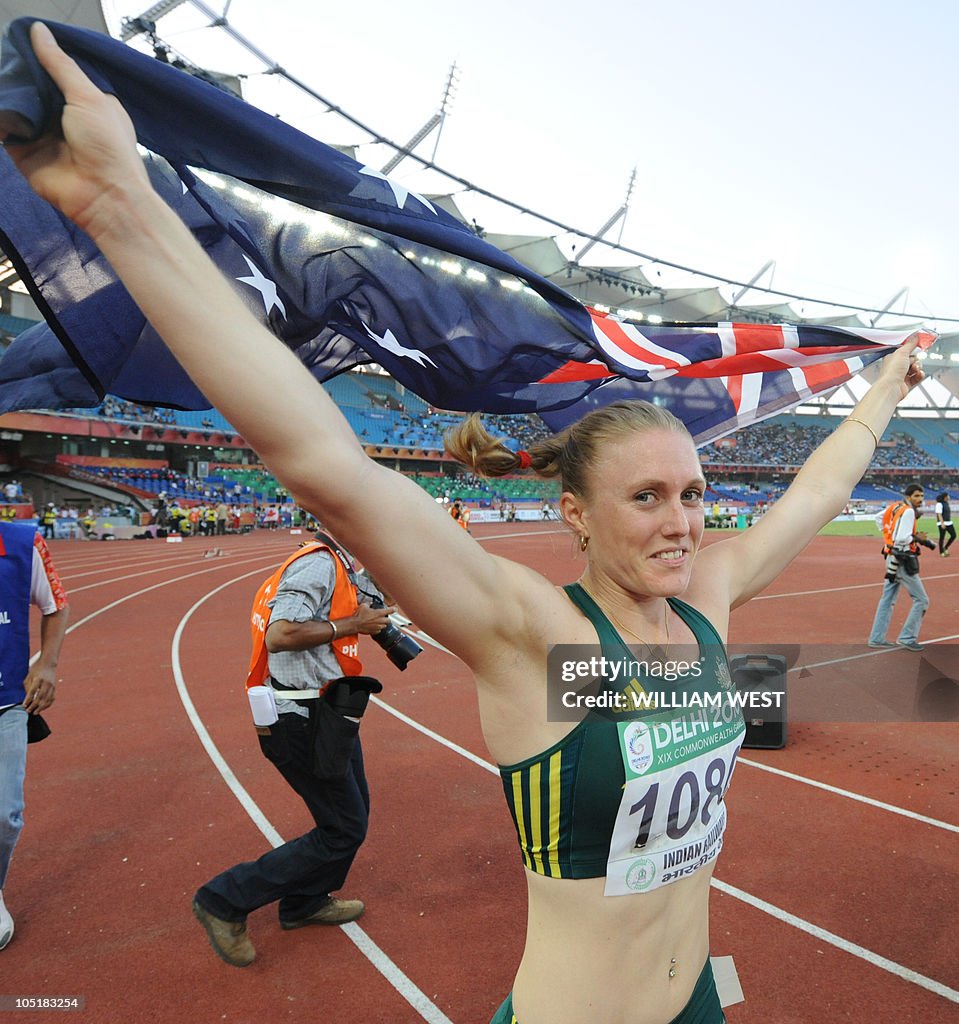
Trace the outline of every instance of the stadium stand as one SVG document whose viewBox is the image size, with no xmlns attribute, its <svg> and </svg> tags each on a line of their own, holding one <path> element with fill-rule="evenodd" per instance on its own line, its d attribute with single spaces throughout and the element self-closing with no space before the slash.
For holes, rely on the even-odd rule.
<svg viewBox="0 0 959 1024">
<path fill-rule="evenodd" d="M 190 411 L 148 407 L 108 395 L 97 408 L 57 412 L 11 413 L 0 419 L 0 482 L 48 468 L 50 472 L 29 482 L 17 514 L 33 514 L 34 503 L 58 499 L 56 474 L 86 479 L 149 503 L 160 495 L 184 505 L 222 500 L 241 507 L 290 504 L 290 498 L 244 445 L 233 426 L 216 410 Z M 345 373 L 323 384 L 368 453 L 410 476 L 438 501 L 460 498 L 481 507 L 558 501 L 560 485 L 526 475 L 486 480 L 464 473 L 443 454 L 443 436 L 464 414 L 435 409 L 382 374 L 366 370 Z M 823 438 L 841 423 L 839 417 L 789 413 L 747 428 L 704 447 L 701 454 L 710 484 L 705 500 L 711 505 L 752 509 L 774 502 L 796 470 Z M 866 476 L 853 493 L 853 501 L 867 505 L 882 504 L 900 493 L 905 474 L 920 480 L 932 493 L 956 485 L 959 472 L 959 434 L 950 418 L 894 418 Z M 484 426 L 513 450 L 525 448 L 550 432 L 536 416 L 482 415 Z M 33 322 L 0 312 L 0 348 Z M 68 466 L 59 456 L 67 454 L 77 458 Z"/>
</svg>

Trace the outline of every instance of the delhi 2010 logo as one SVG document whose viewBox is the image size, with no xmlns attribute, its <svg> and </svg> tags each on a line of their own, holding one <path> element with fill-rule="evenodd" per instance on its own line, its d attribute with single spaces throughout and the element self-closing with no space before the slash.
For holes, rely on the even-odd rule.
<svg viewBox="0 0 959 1024">
<path fill-rule="evenodd" d="M 623 734 L 624 746 L 630 769 L 637 775 L 644 775 L 649 768 L 653 761 L 653 747 L 649 729 L 643 722 L 631 722 L 626 727 Z"/>
</svg>

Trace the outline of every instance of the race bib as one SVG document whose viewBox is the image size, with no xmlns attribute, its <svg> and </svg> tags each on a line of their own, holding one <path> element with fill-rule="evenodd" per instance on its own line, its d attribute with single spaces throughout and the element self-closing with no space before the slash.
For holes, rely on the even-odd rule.
<svg viewBox="0 0 959 1024">
<path fill-rule="evenodd" d="M 604 893 L 610 896 L 647 892 L 689 875 L 715 859 L 721 850 L 726 821 L 725 796 L 746 730 L 741 710 L 724 701 L 721 707 L 694 708 L 667 720 L 637 720 L 618 723 L 619 743 L 624 762 L 626 782 L 611 841 Z"/>
</svg>

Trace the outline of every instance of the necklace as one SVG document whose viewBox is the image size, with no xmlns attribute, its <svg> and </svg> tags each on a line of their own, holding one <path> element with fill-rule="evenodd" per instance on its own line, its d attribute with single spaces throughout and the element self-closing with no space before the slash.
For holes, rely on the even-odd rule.
<svg viewBox="0 0 959 1024">
<path fill-rule="evenodd" d="M 652 656 L 654 652 L 653 646 L 648 641 L 641 637 L 624 624 L 610 611 L 608 614 L 613 623 L 621 630 L 625 632 L 645 646 Z M 663 649 L 668 651 L 669 645 L 669 605 L 666 601 L 664 618 L 665 640 Z"/>
<path fill-rule="evenodd" d="M 651 656 L 654 653 L 652 645 L 626 626 L 610 611 L 607 612 L 608 617 L 618 628 L 643 644 L 648 650 Z M 665 642 L 663 646 L 664 650 L 668 650 L 669 644 L 669 603 L 665 601 L 664 618 Z M 580 579 L 579 584 L 598 606 L 600 604 Z"/>
</svg>

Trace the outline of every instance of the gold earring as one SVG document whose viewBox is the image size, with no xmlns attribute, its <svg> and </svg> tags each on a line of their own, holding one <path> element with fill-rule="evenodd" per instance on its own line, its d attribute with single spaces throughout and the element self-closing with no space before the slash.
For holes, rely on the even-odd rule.
<svg viewBox="0 0 959 1024">
<path fill-rule="evenodd" d="M 582 552 L 586 552 L 589 542 L 589 535 L 582 535 L 580 538 L 580 548 Z"/>
</svg>

